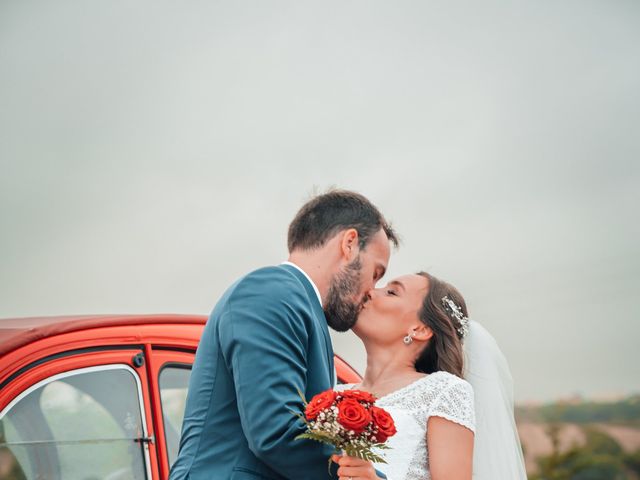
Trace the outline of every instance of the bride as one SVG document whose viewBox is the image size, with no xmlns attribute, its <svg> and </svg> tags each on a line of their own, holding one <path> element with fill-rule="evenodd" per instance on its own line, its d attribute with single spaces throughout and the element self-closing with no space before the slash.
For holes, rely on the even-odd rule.
<svg viewBox="0 0 640 480">
<path fill-rule="evenodd" d="M 454 287 L 425 272 L 393 279 L 385 288 L 371 290 L 352 331 L 363 341 L 367 354 L 367 368 L 361 384 L 340 386 L 340 388 L 356 388 L 374 393 L 378 398 L 377 403 L 391 414 L 396 424 L 397 434 L 389 439 L 390 450 L 383 451 L 387 464 L 373 464 L 350 456 L 333 457 L 339 465 L 338 475 L 341 480 L 360 480 L 377 479 L 374 467 L 386 474 L 389 480 L 469 480 L 514 480 L 527 479 L 513 414 L 512 383 L 507 363 L 490 334 L 475 322 L 469 320 L 465 300 Z"/>
</svg>

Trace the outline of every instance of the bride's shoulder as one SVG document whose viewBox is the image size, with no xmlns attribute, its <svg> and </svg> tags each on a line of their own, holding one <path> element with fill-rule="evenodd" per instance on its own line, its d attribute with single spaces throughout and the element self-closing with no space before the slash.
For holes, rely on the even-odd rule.
<svg viewBox="0 0 640 480">
<path fill-rule="evenodd" d="M 433 373 L 428 376 L 430 379 L 429 386 L 433 389 L 439 392 L 443 392 L 445 391 L 473 398 L 473 389 L 471 385 L 467 380 L 445 371 L 439 371 Z"/>
<path fill-rule="evenodd" d="M 458 376 L 445 371 L 438 371 L 432 373 L 428 376 L 435 382 L 446 386 L 453 385 L 470 385 L 468 381 Z"/>
<path fill-rule="evenodd" d="M 428 408 L 428 417 L 441 417 L 470 429 L 475 432 L 475 417 L 474 396 L 472 386 L 465 380 L 447 372 L 437 372 L 431 375 L 436 375 L 441 382 L 434 399 Z"/>
</svg>

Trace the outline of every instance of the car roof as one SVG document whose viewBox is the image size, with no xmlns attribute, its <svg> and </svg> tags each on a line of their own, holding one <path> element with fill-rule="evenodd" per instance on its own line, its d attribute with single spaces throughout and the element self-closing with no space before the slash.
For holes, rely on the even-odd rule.
<svg viewBox="0 0 640 480">
<path fill-rule="evenodd" d="M 0 356 L 37 340 L 64 333 L 89 329 L 117 326 L 154 324 L 196 324 L 205 325 L 207 317 L 203 315 L 189 315 L 167 314 L 141 315 L 88 315 L 12 318 L 0 319 Z"/>
</svg>

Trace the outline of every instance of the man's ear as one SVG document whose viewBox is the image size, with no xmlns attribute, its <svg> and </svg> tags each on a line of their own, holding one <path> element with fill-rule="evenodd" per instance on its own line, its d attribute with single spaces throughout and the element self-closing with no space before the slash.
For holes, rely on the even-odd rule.
<svg viewBox="0 0 640 480">
<path fill-rule="evenodd" d="M 341 252 L 342 257 L 350 263 L 352 261 L 356 258 L 359 252 L 359 238 L 357 230 L 353 228 L 342 231 L 342 239 L 340 244 Z"/>
</svg>

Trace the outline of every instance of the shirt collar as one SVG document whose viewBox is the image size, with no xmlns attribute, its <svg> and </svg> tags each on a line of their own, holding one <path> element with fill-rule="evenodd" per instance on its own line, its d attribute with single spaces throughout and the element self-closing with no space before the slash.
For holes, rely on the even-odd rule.
<svg viewBox="0 0 640 480">
<path fill-rule="evenodd" d="M 316 285 L 306 272 L 304 270 L 294 263 L 289 261 L 285 261 L 281 263 L 284 264 L 289 265 L 295 268 L 303 274 L 311 284 L 317 296 L 319 302 L 322 307 L 323 304 L 322 299 L 319 290 Z"/>
</svg>

